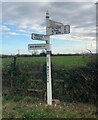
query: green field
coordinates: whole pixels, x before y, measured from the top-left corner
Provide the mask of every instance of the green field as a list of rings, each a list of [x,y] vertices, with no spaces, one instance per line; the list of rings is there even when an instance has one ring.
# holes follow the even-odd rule
[[[78,56],[52,56],[51,58],[52,64],[59,65],[63,65],[68,67],[79,66],[85,66],[88,60],[88,57]],[[46,59],[46,57],[17,57],[17,64],[21,62],[26,62],[24,63],[31,62],[38,62],[45,63]],[[10,64],[13,60],[13,58],[3,58],[2,61],[3,65],[5,66]]]

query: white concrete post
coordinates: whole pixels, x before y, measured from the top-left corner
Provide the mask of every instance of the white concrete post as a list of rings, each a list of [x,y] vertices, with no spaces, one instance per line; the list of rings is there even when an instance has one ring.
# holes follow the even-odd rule
[[[48,105],[52,105],[52,88],[51,75],[51,56],[50,43],[50,35],[49,38],[46,42],[48,45],[49,46],[47,50],[47,60],[46,58],[47,65],[47,69],[46,67],[47,73],[47,103]],[[47,28],[48,28],[49,22],[49,14],[47,10],[46,15],[46,35],[49,35]]]

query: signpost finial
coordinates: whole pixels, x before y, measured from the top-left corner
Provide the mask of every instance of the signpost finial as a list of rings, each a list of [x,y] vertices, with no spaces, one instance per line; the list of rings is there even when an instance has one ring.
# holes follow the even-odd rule
[[[94,4],[98,4],[98,0],[97,2]]]
[[[46,18],[49,18],[49,13],[47,9],[46,14]]]

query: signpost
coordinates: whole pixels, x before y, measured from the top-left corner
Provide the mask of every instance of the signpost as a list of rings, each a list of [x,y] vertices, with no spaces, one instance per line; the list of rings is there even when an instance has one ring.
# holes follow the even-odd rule
[[[46,44],[29,44],[28,47],[29,50],[33,50],[46,49],[47,53],[47,54],[46,58],[47,57],[46,62],[47,64],[46,63],[47,67],[46,69],[47,71],[47,103],[48,105],[52,105],[52,89],[51,74],[51,56],[50,41],[50,35],[65,34],[69,34],[70,32],[70,27],[69,25],[65,25],[62,23],[54,21],[49,19],[49,14],[47,10],[46,15],[46,35],[36,34],[32,33],[31,36],[32,39],[35,40],[41,40],[46,41]]]
[[[47,50],[47,56],[45,57],[47,57],[46,61],[47,65],[46,63],[47,67],[46,69],[47,71],[47,103],[48,105],[52,105],[52,88],[51,75],[51,58],[50,57],[51,53],[50,46]],[[49,14],[47,10],[46,15],[46,35],[49,35],[48,27],[49,23]],[[50,38],[49,36],[49,40],[46,41],[47,44],[50,45]]]

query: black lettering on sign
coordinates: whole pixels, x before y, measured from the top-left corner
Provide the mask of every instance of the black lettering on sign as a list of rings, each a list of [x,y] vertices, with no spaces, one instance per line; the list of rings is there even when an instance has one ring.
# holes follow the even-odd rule
[[[49,66],[47,66],[47,82],[49,82]]]

